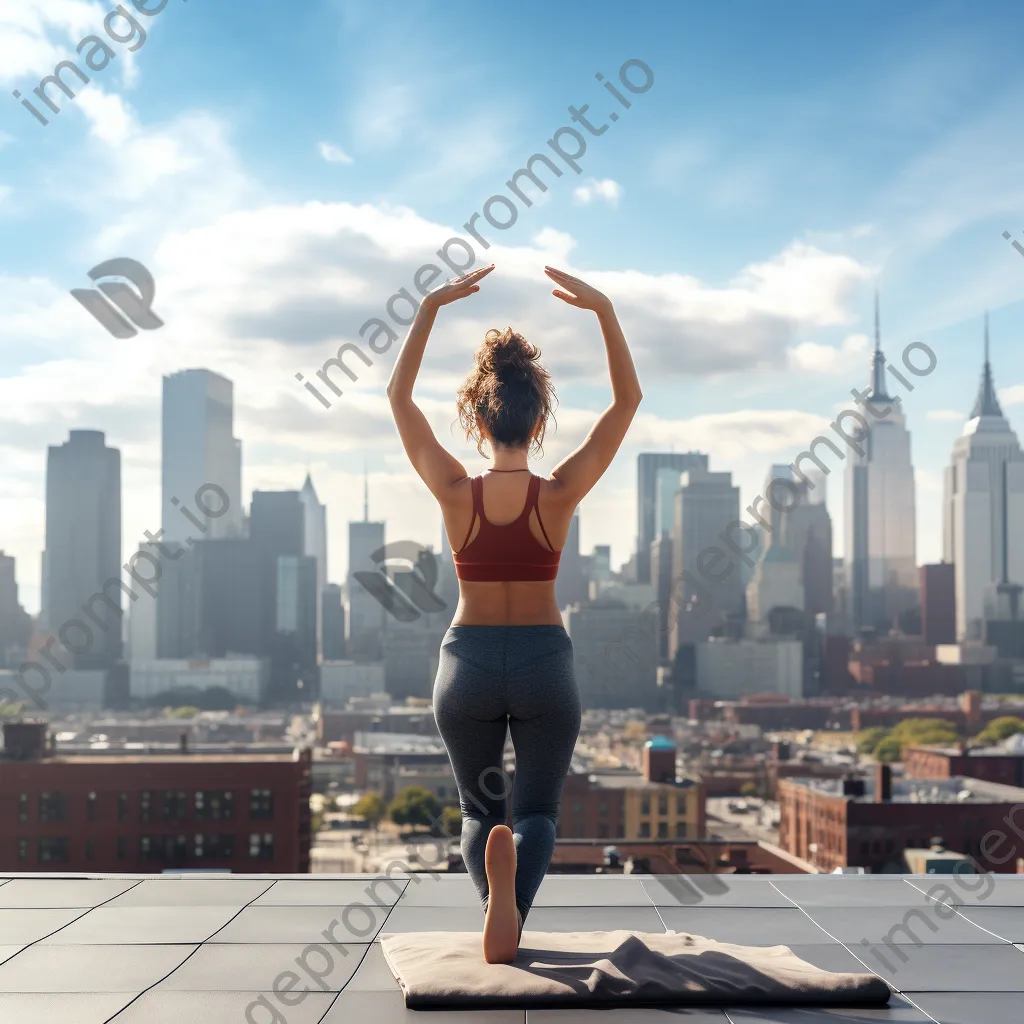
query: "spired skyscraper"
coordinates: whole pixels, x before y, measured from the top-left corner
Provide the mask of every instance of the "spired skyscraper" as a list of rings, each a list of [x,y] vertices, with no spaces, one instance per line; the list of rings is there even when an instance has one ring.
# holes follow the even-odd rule
[[[326,507],[321,504],[308,471],[303,487],[298,496],[304,511],[304,555],[316,558],[317,568],[316,599],[317,603],[317,661],[322,660],[324,643],[323,602],[323,594],[327,581],[327,542]]]
[[[918,604],[919,579],[916,563],[915,483],[910,438],[900,399],[889,395],[885,379],[885,360],[881,350],[878,299],[875,295],[875,346],[872,358],[870,396],[866,390],[859,401],[868,435],[852,444],[845,476],[845,566],[850,595],[850,622],[855,631],[869,626],[886,633],[896,617]]]
[[[978,395],[961,435],[954,443],[951,464],[945,472],[944,517],[944,559],[954,564],[957,632],[959,639],[982,639],[984,619],[1000,617],[996,606],[999,588],[1024,582],[1024,459],[1018,439],[1002,411],[996,395],[989,358],[988,318],[986,313],[984,335],[984,362]]]

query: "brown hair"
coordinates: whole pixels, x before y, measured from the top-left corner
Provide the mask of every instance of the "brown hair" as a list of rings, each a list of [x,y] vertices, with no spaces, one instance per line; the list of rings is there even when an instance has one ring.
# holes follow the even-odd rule
[[[465,438],[474,440],[481,455],[483,438],[477,420],[478,415],[494,444],[503,447],[518,448],[533,443],[540,452],[548,417],[552,413],[557,400],[549,373],[539,362],[540,350],[510,327],[502,331],[490,329],[475,354],[473,368],[459,389],[457,397],[459,422],[465,431]],[[540,420],[536,437],[533,431]]]

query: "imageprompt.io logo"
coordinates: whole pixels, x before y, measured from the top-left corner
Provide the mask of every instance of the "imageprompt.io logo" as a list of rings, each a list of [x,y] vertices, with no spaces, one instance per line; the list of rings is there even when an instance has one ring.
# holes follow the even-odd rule
[[[371,560],[380,566],[380,572],[360,571],[353,573],[356,579],[386,611],[399,621],[411,622],[426,614],[443,610],[447,605],[434,591],[438,575],[436,559],[432,551],[413,541],[396,541],[379,548],[370,555]]]
[[[97,289],[73,289],[70,294],[116,338],[123,339],[134,337],[139,329],[152,330],[162,327],[164,323],[151,309],[155,294],[155,282],[147,268],[131,258],[116,258],[101,263],[90,270],[87,275],[98,284]],[[104,277],[116,280],[103,281]]]

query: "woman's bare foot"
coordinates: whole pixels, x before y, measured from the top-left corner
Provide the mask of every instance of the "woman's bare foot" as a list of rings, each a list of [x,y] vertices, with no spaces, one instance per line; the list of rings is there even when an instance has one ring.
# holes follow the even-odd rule
[[[483,941],[484,960],[489,963],[508,963],[514,961],[518,950],[519,928],[519,914],[515,899],[516,853],[513,834],[506,825],[495,825],[489,834],[485,854],[485,866],[489,889],[488,906],[484,924]]]

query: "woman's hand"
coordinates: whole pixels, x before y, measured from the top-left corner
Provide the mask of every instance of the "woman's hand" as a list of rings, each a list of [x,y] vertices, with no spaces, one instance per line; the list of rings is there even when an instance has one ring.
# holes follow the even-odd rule
[[[478,282],[495,268],[492,264],[446,282],[426,295],[422,304],[435,309],[463,298],[480,290]]]
[[[569,304],[579,308],[592,310],[600,314],[612,310],[612,304],[606,295],[579,279],[547,265],[544,272],[561,288],[553,290],[552,294]]]

